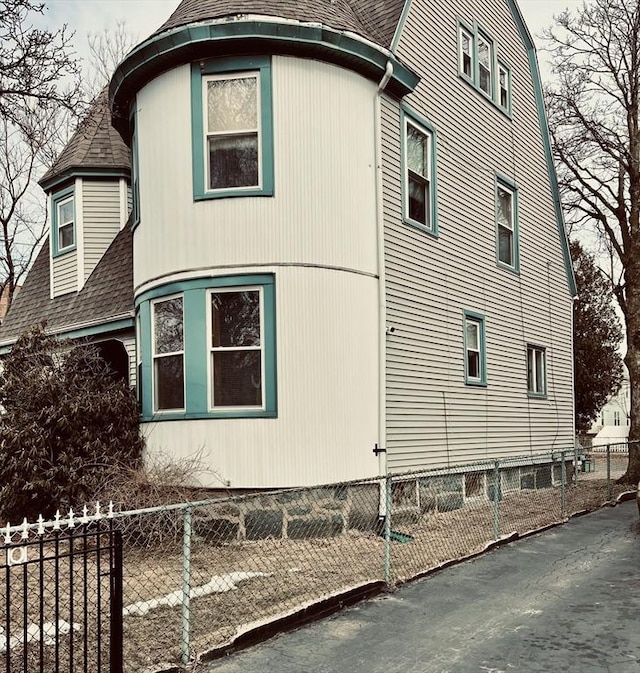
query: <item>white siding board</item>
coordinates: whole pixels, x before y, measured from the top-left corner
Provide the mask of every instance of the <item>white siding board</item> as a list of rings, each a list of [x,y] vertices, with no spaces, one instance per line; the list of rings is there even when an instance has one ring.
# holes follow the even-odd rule
[[[389,468],[396,471],[572,446],[571,339],[571,305],[551,196],[527,56],[506,3],[455,0],[446,4],[414,0],[398,49],[398,56],[423,77],[415,93],[409,95],[406,102],[435,126],[438,134],[438,240],[401,223],[399,144],[399,112],[397,104],[385,98],[382,107],[387,322],[397,329],[387,340],[387,441]],[[479,22],[495,41],[499,51],[512,68],[513,115],[510,121],[457,75],[457,17]],[[494,196],[496,171],[507,175],[518,184],[520,274],[509,273],[496,265]],[[482,389],[464,386],[462,315],[465,307],[486,315],[488,388]],[[548,399],[529,399],[526,393],[526,344],[531,342],[547,347]],[[446,400],[446,428],[443,396]]]
[[[69,293],[77,291],[77,249],[57,257],[53,258],[53,298]]]
[[[83,200],[84,254],[84,281],[88,278],[120,229],[121,211],[121,194],[119,180],[103,181],[83,180]]]

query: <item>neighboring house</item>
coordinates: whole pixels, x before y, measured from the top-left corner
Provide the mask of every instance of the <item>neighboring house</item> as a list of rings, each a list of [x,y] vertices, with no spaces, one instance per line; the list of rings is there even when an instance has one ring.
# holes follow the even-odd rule
[[[9,288],[5,285],[0,292],[0,325],[5,317],[8,310],[9,296]],[[17,295],[21,287],[20,284],[14,288],[14,297]]]
[[[631,400],[630,395],[630,382],[625,368],[625,375],[620,389],[616,395],[612,396],[601,410],[589,433],[592,438],[592,446],[600,446],[615,443],[623,443],[627,441],[629,433]]]
[[[104,99],[41,183],[49,197],[52,220],[50,245],[44,248],[0,331],[0,345],[7,347],[35,320],[46,319],[52,332],[99,341],[109,361],[128,355],[131,383],[137,385],[149,454],[199,455],[209,470],[201,476],[206,485],[256,488],[307,485],[573,447],[572,343],[571,318],[574,284],[554,172],[533,42],[514,0],[428,2],[424,0],[251,1],[184,0],[166,23],[127,56],[110,81],[108,119]]]

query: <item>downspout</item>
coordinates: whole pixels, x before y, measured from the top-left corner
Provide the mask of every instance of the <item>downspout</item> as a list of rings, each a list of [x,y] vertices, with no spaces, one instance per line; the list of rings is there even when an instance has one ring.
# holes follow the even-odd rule
[[[386,65],[385,72],[378,86],[374,99],[374,117],[376,188],[377,263],[378,269],[378,417],[378,443],[377,450],[379,476],[384,478],[387,474],[386,432],[386,296],[385,273],[384,228],[383,178],[382,171],[381,96],[393,73],[393,63],[389,60]],[[379,513],[382,518],[386,515],[386,483],[380,482],[380,492]]]

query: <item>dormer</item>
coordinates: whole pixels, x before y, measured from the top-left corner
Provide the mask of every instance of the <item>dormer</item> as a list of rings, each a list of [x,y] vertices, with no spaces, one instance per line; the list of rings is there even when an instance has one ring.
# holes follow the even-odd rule
[[[129,149],[112,126],[106,88],[96,98],[88,114],[49,171],[44,175],[39,184],[47,194],[50,229],[50,299],[80,291],[118,232],[125,226],[131,210],[131,166]]]

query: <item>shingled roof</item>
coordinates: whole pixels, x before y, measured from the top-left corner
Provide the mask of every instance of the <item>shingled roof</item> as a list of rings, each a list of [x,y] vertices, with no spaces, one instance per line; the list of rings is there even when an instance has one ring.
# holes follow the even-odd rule
[[[73,292],[50,300],[49,249],[48,241],[44,244],[20,291],[17,295],[0,329],[0,345],[12,343],[33,325],[46,321],[47,331],[58,333],[127,318],[133,316],[132,233],[131,228],[128,224],[118,233],[79,293]]]
[[[108,100],[108,87],[105,87],[95,100],[87,116],[65,147],[53,165],[38,183],[46,190],[77,172],[90,172],[121,171],[128,176],[130,172],[130,152],[120,135],[112,126]]]
[[[155,35],[180,26],[220,18],[251,14],[278,17],[307,23],[319,23],[328,27],[355,33],[385,47],[390,46],[406,0],[183,0],[167,21],[156,31]]]

